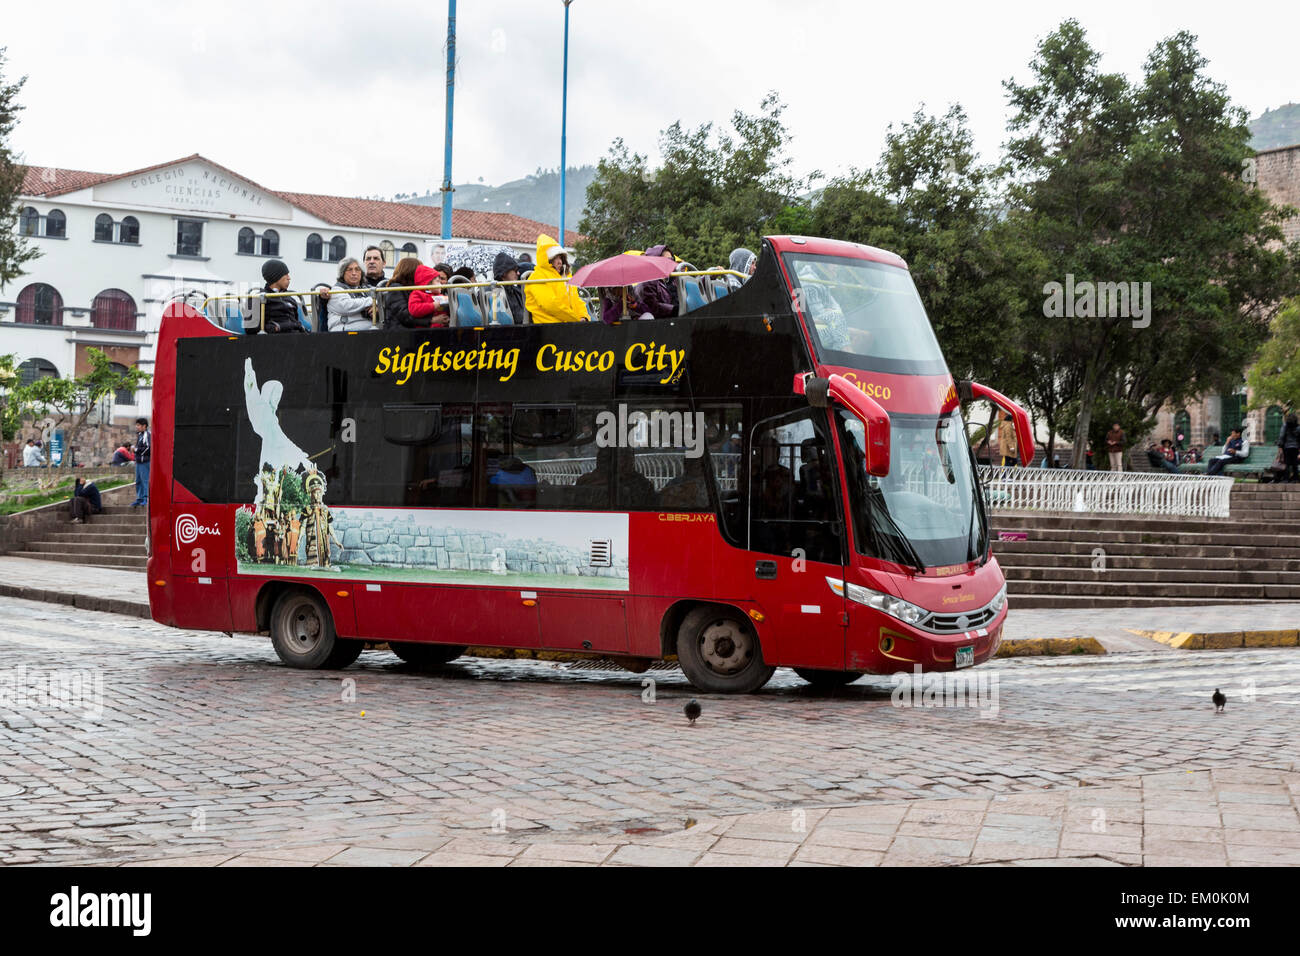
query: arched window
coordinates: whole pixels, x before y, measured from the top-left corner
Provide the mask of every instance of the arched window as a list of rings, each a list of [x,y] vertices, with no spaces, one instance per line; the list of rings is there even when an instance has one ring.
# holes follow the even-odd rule
[[[39,214],[35,208],[28,206],[23,209],[20,215],[20,231],[23,236],[36,236],[39,232],[40,218]]]
[[[390,240],[382,240],[380,246],[385,266],[390,268],[395,265],[395,246]]]
[[[112,217],[105,213],[101,213],[95,218],[94,233],[94,237],[95,241],[109,242],[113,241],[113,221]]]
[[[60,295],[54,287],[43,283],[35,283],[23,288],[18,297],[15,321],[19,323],[41,325],[62,325],[62,315],[63,303]]]
[[[1281,434],[1285,418],[1284,409],[1276,405],[1266,409],[1265,416],[1264,444],[1271,446],[1276,444]]]
[[[338,262],[345,258],[347,253],[347,247],[346,240],[341,236],[334,236],[330,242],[330,262]]]
[[[133,406],[135,403],[135,393],[129,388],[118,388],[114,394],[114,404],[124,406]],[[118,363],[110,363],[110,369],[119,374],[124,374],[130,371],[127,367]]]
[[[66,216],[60,209],[53,209],[46,215],[46,226],[45,235],[48,237],[57,237],[61,238],[66,237]]]
[[[37,379],[44,377],[58,377],[58,370],[50,361],[40,358],[33,358],[22,363],[18,368],[19,384],[23,386],[29,385]]]
[[[319,234],[313,233],[307,237],[306,250],[306,258],[309,260],[323,260],[323,242],[322,238]]]
[[[405,258],[418,255],[417,249],[415,244],[411,242],[406,242],[401,248],[401,254],[400,258]]]
[[[129,294],[119,289],[107,289],[99,293],[92,302],[91,318],[92,326],[101,329],[136,331],[136,303]]]
[[[278,232],[272,229],[267,229],[262,236],[262,247],[261,251],[263,256],[278,256],[279,252],[278,248],[279,240]]]
[[[119,241],[123,243],[139,244],[139,223],[135,216],[128,216],[123,217],[120,223],[119,234]]]
[[[255,254],[255,233],[250,227],[243,227],[238,231],[237,252],[241,254]]]

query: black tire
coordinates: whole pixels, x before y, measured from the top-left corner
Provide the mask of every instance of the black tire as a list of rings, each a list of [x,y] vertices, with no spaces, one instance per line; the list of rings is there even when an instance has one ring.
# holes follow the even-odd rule
[[[704,606],[691,611],[682,622],[677,635],[677,656],[684,674],[697,689],[709,693],[749,693],[759,690],[771,677],[776,668],[764,663],[759,638],[751,623],[735,609],[718,606]]]
[[[433,667],[448,663],[466,652],[468,646],[460,645],[448,645],[424,643],[396,642],[389,642],[390,649],[402,660],[417,667]]]
[[[797,675],[815,688],[821,690],[830,690],[848,685],[862,676],[861,673],[818,669],[800,668],[792,668]]]
[[[334,669],[346,667],[357,659],[363,646],[361,641],[343,640],[337,637],[329,609],[318,593],[302,590],[292,590],[284,593],[276,601],[270,616],[270,630],[274,649],[282,662],[291,667],[303,669]]]

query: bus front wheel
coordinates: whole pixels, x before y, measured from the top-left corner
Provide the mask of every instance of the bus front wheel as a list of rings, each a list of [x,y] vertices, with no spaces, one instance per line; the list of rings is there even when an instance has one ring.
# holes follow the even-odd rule
[[[319,595],[311,592],[295,590],[282,594],[276,601],[271,614],[270,629],[274,649],[282,662],[291,667],[303,669],[336,669],[346,667],[357,659],[362,649],[362,642],[338,639],[328,607]]]
[[[821,690],[829,690],[848,685],[860,677],[861,673],[830,670],[803,668],[794,668],[797,675],[815,688]]]
[[[430,667],[447,663],[465,653],[467,646],[404,642],[390,642],[388,647],[404,662],[419,667]]]
[[[678,631],[677,654],[682,670],[692,685],[702,691],[713,693],[747,693],[759,690],[770,678],[776,669],[764,663],[759,638],[749,621],[733,609],[717,607],[699,607],[687,614]]]

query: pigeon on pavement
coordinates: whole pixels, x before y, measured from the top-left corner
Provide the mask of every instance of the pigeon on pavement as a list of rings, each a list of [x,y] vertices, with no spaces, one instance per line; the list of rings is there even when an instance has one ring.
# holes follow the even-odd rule
[[[1215,713],[1224,713],[1227,697],[1217,688],[1212,696],[1212,700],[1215,706]]]
[[[701,706],[696,699],[692,699],[684,705],[683,712],[689,721],[692,726],[702,713]]]

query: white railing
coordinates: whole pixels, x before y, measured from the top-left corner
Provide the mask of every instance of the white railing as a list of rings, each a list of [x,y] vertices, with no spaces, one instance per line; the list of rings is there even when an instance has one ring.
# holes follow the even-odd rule
[[[525,462],[534,470],[539,483],[567,486],[573,486],[581,475],[591,472],[596,468],[597,458],[593,457],[546,459]],[[684,473],[684,454],[680,452],[640,452],[633,455],[638,473],[650,480],[656,492],[662,489],[670,482]],[[721,491],[734,491],[736,487],[736,471],[740,455],[716,453],[711,455]]]
[[[1162,473],[1089,471],[992,466],[979,466],[979,472],[991,510],[1002,511],[1022,510],[1211,517],[1228,517],[1232,478]]]

